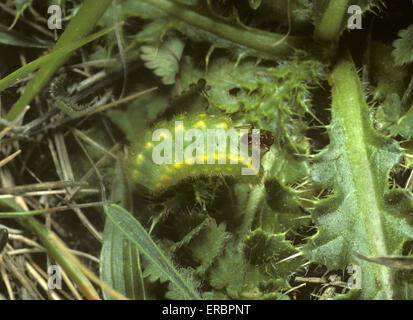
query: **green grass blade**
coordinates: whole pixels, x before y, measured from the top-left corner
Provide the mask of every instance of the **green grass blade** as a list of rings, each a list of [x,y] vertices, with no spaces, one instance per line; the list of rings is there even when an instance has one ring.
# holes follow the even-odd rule
[[[136,300],[145,300],[145,290],[140,262],[139,250],[120,230],[114,226],[110,219],[106,219],[105,228],[104,228],[102,248],[100,258],[100,276],[101,280],[128,298]],[[111,201],[120,204],[125,208],[129,208],[130,192],[128,184],[122,171],[121,161],[117,161],[111,193]],[[104,300],[114,299],[111,295],[102,289]]]
[[[145,229],[131,214],[121,207],[116,205],[111,205],[109,206],[105,206],[105,213],[115,226],[131,241],[138,247],[141,253],[145,255],[148,260],[158,267],[159,271],[171,281],[181,292],[186,299],[200,299],[199,295],[190,283],[188,283],[176,269],[170,260],[165,256],[161,250],[151,238]]]
[[[56,50],[49,54],[33,61],[20,68],[4,78],[5,79],[0,80],[0,93],[16,82],[30,73],[47,64],[54,59],[58,59],[79,48],[93,41],[114,30],[117,27],[115,26],[99,31],[87,37],[82,40],[74,42],[69,44],[63,48]],[[15,118],[15,113],[19,114],[21,112],[14,107],[9,113],[8,119]]]
[[[72,43],[82,39],[88,34],[100,19],[108,7],[112,2],[112,0],[85,0],[76,15],[71,21],[54,47],[53,52],[66,47]],[[53,75],[70,57],[72,50],[64,54],[52,59],[49,56],[48,63],[41,68],[32,81],[31,81],[22,95],[7,115],[6,119],[10,121],[14,119],[26,105],[30,104],[32,100],[42,89],[46,85]]]

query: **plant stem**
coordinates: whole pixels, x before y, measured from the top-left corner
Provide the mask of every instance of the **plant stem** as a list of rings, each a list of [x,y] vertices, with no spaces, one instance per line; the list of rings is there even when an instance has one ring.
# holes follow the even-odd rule
[[[182,5],[172,1],[164,0],[141,0],[165,12],[169,15],[186,23],[226,40],[244,47],[256,50],[269,56],[275,58],[285,56],[291,54],[294,48],[303,47],[304,43],[303,38],[291,36],[282,41],[275,46],[271,46],[271,44],[280,40],[284,36],[277,34],[258,30],[246,29],[244,30],[226,23],[195,12]]]
[[[93,41],[114,30],[115,27],[109,27],[84,38],[81,40],[76,41],[64,47],[54,51],[45,56],[43,56],[21,67],[4,78],[0,80],[0,93],[15,83],[20,79],[26,76],[30,73],[47,64],[54,59],[61,59],[61,57],[71,53],[73,51]],[[16,117],[15,113],[19,114],[24,109],[13,107],[12,111],[9,112],[9,115],[13,115],[13,121]]]
[[[100,19],[108,7],[112,2],[112,0],[85,0],[75,17],[71,21],[62,35],[56,44],[53,50],[54,51],[64,47],[73,42],[81,39],[86,36]],[[40,68],[40,69],[32,81],[31,81],[22,95],[7,115],[6,119],[10,121],[14,119],[26,105],[28,105],[40,90],[46,85],[53,75],[70,57],[72,53],[70,53],[60,58],[51,60],[48,64]]]
[[[314,36],[316,41],[333,43],[338,41],[341,32],[344,15],[348,8],[349,0],[330,0],[328,4],[327,8],[322,17],[320,22],[316,25],[315,32]]]
[[[385,186],[376,168],[375,155],[376,150],[372,150],[372,145],[389,143],[382,137],[377,135],[369,122],[368,113],[368,108],[356,69],[349,52],[339,62],[334,69],[331,76],[332,92],[332,121],[334,129],[341,134],[331,138],[333,142],[342,145],[341,161],[345,162],[348,167],[347,176],[342,178],[342,191],[346,196],[347,203],[352,203],[353,208],[341,213],[347,215],[349,220],[351,215],[359,233],[355,233],[358,242],[357,247],[371,256],[387,256],[391,247],[390,242],[386,233],[388,227],[385,216],[387,208],[384,207],[382,198],[385,191]],[[367,297],[374,297],[379,287],[380,297],[386,299],[391,299],[393,294],[391,269],[383,266],[370,264],[364,262],[356,262],[363,268],[363,284],[362,293]],[[388,168],[379,168],[383,171]]]
[[[78,286],[81,291],[88,299],[93,300],[99,300],[101,299],[96,291],[93,286],[85,275],[79,269],[52,240],[49,236],[48,232],[38,221],[31,217],[23,218],[18,220],[24,227],[32,231],[39,237],[43,244],[46,248],[48,253],[54,258],[65,271],[69,276]]]

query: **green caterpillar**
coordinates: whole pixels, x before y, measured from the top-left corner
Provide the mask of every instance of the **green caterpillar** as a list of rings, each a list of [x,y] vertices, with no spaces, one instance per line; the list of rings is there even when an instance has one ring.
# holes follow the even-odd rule
[[[256,134],[258,130],[252,130],[255,136],[253,144],[243,142],[251,139],[242,139],[249,131],[245,129],[237,130],[232,128],[230,118],[223,116],[213,116],[204,114],[184,115],[178,116],[169,121],[161,121],[145,134],[141,140],[131,145],[127,162],[127,169],[130,178],[133,182],[144,186],[154,192],[165,190],[188,178],[194,178],[202,176],[239,176],[243,175],[258,176],[260,171],[259,154],[259,142],[260,136]],[[258,151],[252,147],[258,145]],[[254,154],[249,158],[249,153]]]

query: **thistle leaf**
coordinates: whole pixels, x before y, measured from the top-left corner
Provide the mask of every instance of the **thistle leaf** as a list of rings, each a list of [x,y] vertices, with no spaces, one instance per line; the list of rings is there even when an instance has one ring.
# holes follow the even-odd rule
[[[217,257],[223,250],[224,245],[228,237],[228,234],[225,230],[225,224],[223,223],[217,225],[216,221],[212,219],[208,228],[204,229],[200,236],[193,240],[189,246],[189,248],[192,252],[193,257],[199,264],[197,271],[198,274],[202,274],[206,272],[209,267],[210,267]]]
[[[230,244],[226,249],[223,255],[219,258],[215,267],[211,270],[210,277],[210,284],[216,289],[220,290],[225,289],[228,295],[235,298],[238,298],[241,292],[243,285],[246,269],[246,262],[243,255],[237,249],[234,244]]]
[[[389,190],[389,172],[404,155],[395,141],[380,135],[374,130],[369,116],[369,112],[355,67],[349,56],[340,60],[331,74],[332,96],[332,122],[329,127],[330,145],[316,157],[313,172],[313,179],[326,188],[333,188],[334,194],[328,198],[320,201],[313,213],[313,217],[318,227],[318,232],[304,248],[305,255],[311,260],[325,265],[330,269],[342,269],[351,264],[360,266],[362,271],[362,289],[356,293],[361,299],[392,299],[395,294],[392,278],[394,271],[384,266],[370,263],[353,255],[353,250],[365,256],[386,256],[401,255],[401,250],[405,241],[413,238],[412,217],[413,208],[411,194],[403,190]]]

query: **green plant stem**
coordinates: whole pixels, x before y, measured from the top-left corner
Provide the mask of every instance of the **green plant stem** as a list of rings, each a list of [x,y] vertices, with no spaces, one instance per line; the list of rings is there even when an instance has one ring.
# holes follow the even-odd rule
[[[79,40],[86,36],[92,29],[100,19],[108,7],[112,2],[112,0],[86,0],[80,8],[77,14],[71,21],[54,47],[53,51],[57,50],[66,46],[72,42]],[[6,119],[10,121],[14,119],[26,105],[28,105],[36,95],[49,81],[55,72],[70,58],[71,54],[70,53],[57,59],[53,59],[46,65],[40,68],[40,69],[32,81],[31,81],[22,95],[7,115]]]
[[[28,74],[49,63],[50,60],[55,59],[59,59],[63,56],[89,43],[114,30],[115,26],[114,27],[110,27],[95,33],[81,40],[74,42],[69,45],[54,51],[45,56],[43,56],[27,64],[15,71],[8,75],[4,78],[0,80],[0,93],[15,83],[20,79],[28,75]],[[19,107],[19,111],[15,106],[14,109],[8,113],[13,114],[13,118],[17,118],[14,113],[18,112],[17,115],[21,112]]]
[[[173,17],[228,41],[249,48],[262,52],[274,58],[285,56],[291,54],[294,48],[298,48],[303,47],[304,43],[303,38],[290,36],[276,45],[272,46],[271,44],[276,43],[285,36],[259,30],[243,29],[230,25],[224,22],[202,15],[191,10],[187,7],[172,1],[164,0],[141,0],[163,11]]]
[[[265,169],[263,174],[260,180],[260,183],[254,186],[249,195],[242,223],[239,234],[241,239],[247,236],[251,230],[254,219],[257,212],[264,201],[266,196],[265,181],[270,177],[272,170]],[[266,155],[263,161],[262,168],[271,168],[278,160],[274,151],[272,148]]]
[[[322,17],[320,22],[316,25],[315,32],[314,36],[316,41],[325,42],[337,42],[342,28],[343,19],[349,5],[349,0],[330,0],[328,4],[327,8]]]
[[[341,127],[343,132],[342,141],[344,152],[341,156],[346,158],[349,168],[348,175],[355,191],[353,196],[349,193],[348,197],[354,197],[357,203],[358,225],[363,226],[365,234],[363,239],[360,235],[359,244],[363,242],[371,256],[387,256],[386,229],[383,213],[383,206],[380,199],[380,188],[372,166],[370,147],[373,129],[369,127],[368,108],[357,72],[349,53],[334,67],[331,78],[333,103],[332,104],[333,122],[337,128]],[[371,265],[365,266],[360,264],[363,269],[363,285],[370,280],[381,284],[381,292],[386,299],[392,299],[391,273],[388,268],[377,265]],[[363,291],[366,296],[373,295],[366,286]]]
[[[18,220],[24,227],[30,230],[36,234],[46,248],[48,253],[54,258],[69,276],[78,286],[80,290],[88,299],[93,300],[100,300],[100,298],[93,286],[88,279],[82,272],[58,247],[50,238],[47,230],[36,220],[30,216],[26,218],[22,218]]]

